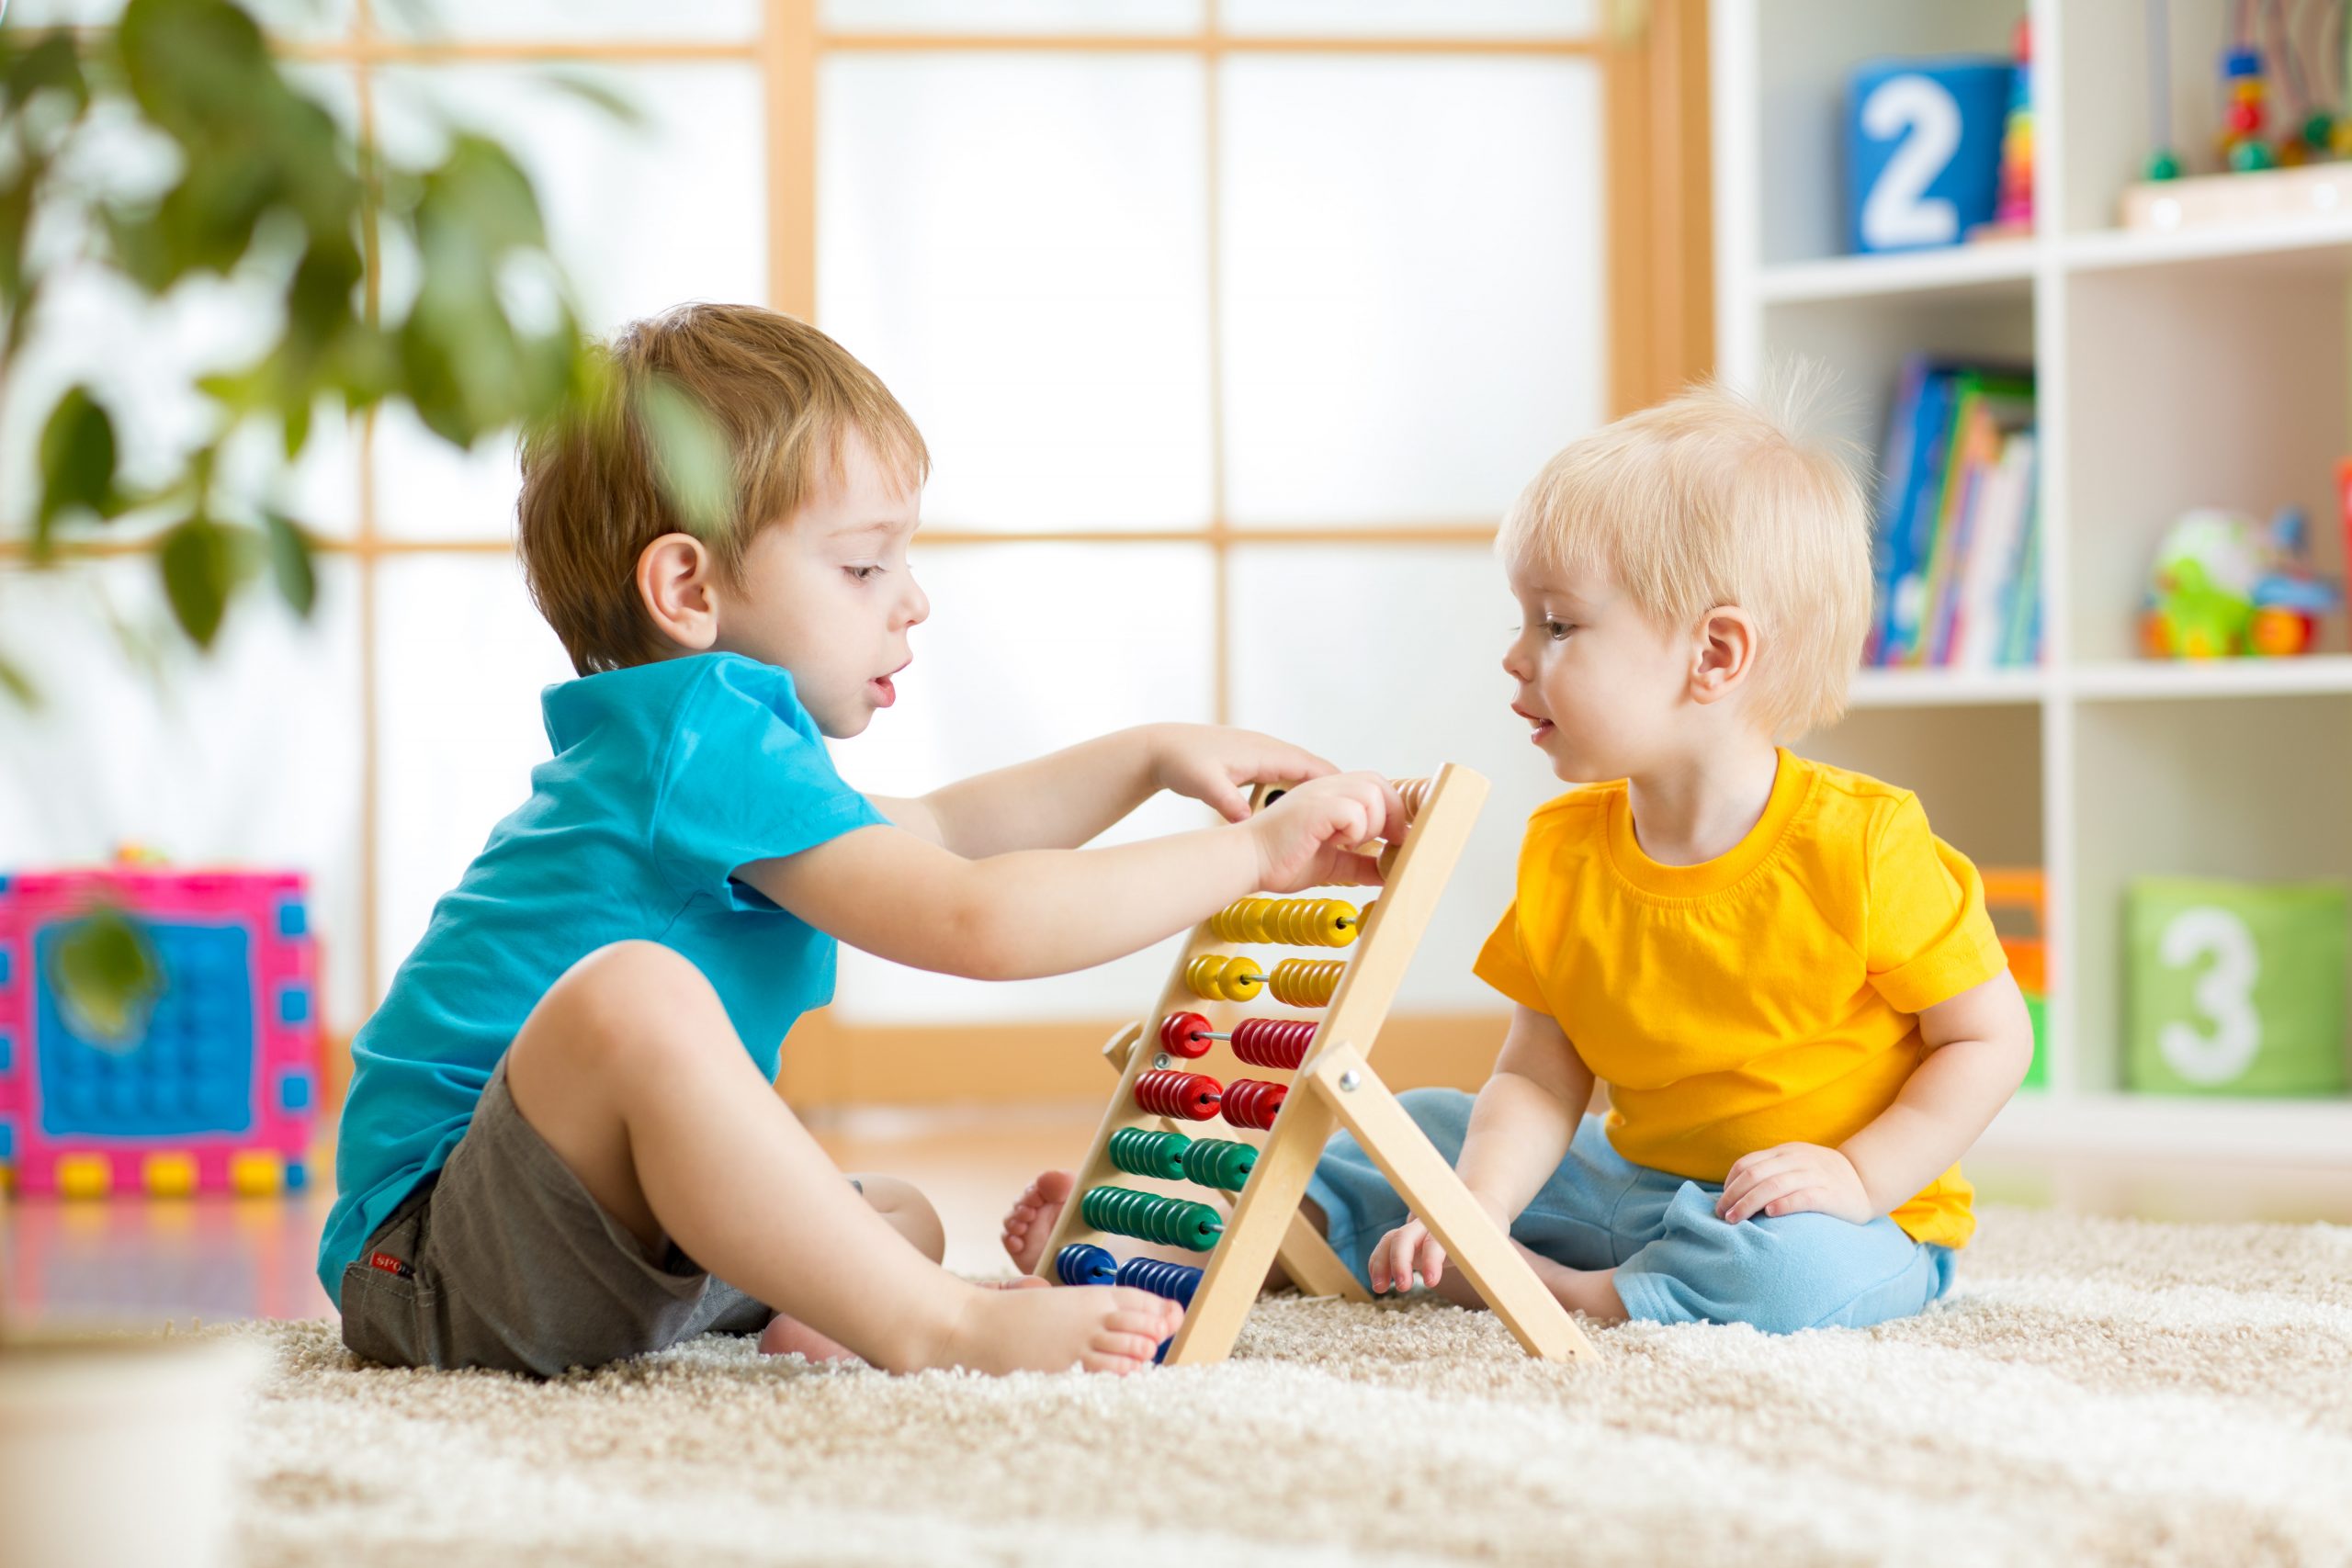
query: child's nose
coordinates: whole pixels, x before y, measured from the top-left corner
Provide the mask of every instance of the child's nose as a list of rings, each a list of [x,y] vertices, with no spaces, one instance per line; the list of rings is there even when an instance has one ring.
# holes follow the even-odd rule
[[[927,620],[931,607],[927,595],[910,573],[908,578],[909,592],[901,607],[904,616],[903,626],[910,627]]]

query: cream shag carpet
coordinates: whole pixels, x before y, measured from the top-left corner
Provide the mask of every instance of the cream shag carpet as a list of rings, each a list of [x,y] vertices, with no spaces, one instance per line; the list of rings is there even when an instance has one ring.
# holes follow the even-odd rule
[[[1525,1361],[1491,1317],[1430,1303],[1371,1307],[1281,1298],[1260,1304],[1230,1363],[1132,1378],[887,1376],[759,1358],[747,1340],[709,1338],[638,1361],[541,1385],[497,1374],[397,1372],[359,1367],[323,1322],[239,1325],[278,1353],[244,1444],[241,1546],[252,1564],[786,1563],[1318,1564],[1335,1562],[1844,1563],[2352,1563],[2352,1227],[2163,1224],[1996,1211],[1947,1302],[1911,1322],[1773,1339],[1742,1327],[1630,1325],[1597,1335],[1603,1359],[1583,1371]]]

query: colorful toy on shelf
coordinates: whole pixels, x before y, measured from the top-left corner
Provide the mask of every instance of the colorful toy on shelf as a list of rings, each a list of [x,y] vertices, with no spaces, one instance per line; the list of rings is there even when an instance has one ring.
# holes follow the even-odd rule
[[[2181,1093],[2261,1095],[2338,1095],[2346,1090],[2346,966],[2352,929],[2342,883],[2273,884],[2155,877],[2133,883],[2127,900],[2129,1016],[2125,1046],[2125,1081],[2134,1090]]]
[[[85,1197],[126,1190],[169,1197],[201,1191],[271,1192],[302,1186],[320,1098],[320,1034],[315,943],[310,931],[304,878],[298,874],[171,871],[134,863],[106,869],[0,875],[0,1165],[22,1193]],[[153,950],[163,988],[127,1039],[107,1039],[74,1008],[57,982],[58,953],[78,924],[101,909],[130,919]]]
[[[1067,1205],[1038,1258],[1038,1275],[1069,1286],[1117,1281],[1184,1303],[1183,1324],[1159,1352],[1170,1365],[1224,1359],[1274,1261],[1306,1292],[1366,1300],[1362,1284],[1297,1211],[1318,1156],[1335,1130],[1351,1132],[1530,1356],[1589,1360],[1591,1345],[1366,1062],[1413,950],[1464,845],[1488,786],[1477,773],[1449,765],[1434,778],[1398,784],[1410,819],[1405,835],[1383,852],[1383,896],[1365,912],[1335,899],[1252,897],[1237,901],[1195,928],[1148,1014],[1122,1032],[1104,1050],[1122,1080],[1077,1174],[1078,1201]],[[1247,943],[1351,950],[1348,959],[1286,958],[1268,965],[1225,949]],[[1207,1254],[1204,1267],[1113,1254],[1120,1236]],[[1227,1019],[1237,1005],[1263,998],[1321,1017]],[[1192,1068],[1221,1043],[1251,1076],[1219,1077]],[[1184,1196],[1156,1193],[1135,1182],[1192,1183]],[[1197,1124],[1222,1120],[1218,1136],[1206,1136]],[[1239,1194],[1228,1216],[1221,1198]]]
[[[2278,657],[2308,653],[2316,640],[2319,620],[2341,605],[2341,585],[2314,572],[2310,563],[2309,530],[2301,511],[2283,509],[2267,528],[2243,514],[2211,509],[2190,512],[2172,525],[2157,553],[2141,620],[2141,647],[2148,657],[2204,659],[2254,655]]]
[[[1994,221],[1972,231],[1971,239],[2025,237],[2032,231],[2034,210],[2034,167],[2030,31],[2030,18],[2021,17],[2015,30],[2015,67],[2000,150],[2000,166]]]
[[[2220,63],[2216,173],[2188,177],[2173,135],[2168,5],[2165,0],[2146,0],[2148,123],[2153,144],[2143,181],[2126,188],[2120,210],[2124,228],[2164,231],[2275,221],[2308,216],[2338,222],[2352,198],[2352,170],[2325,165],[2352,155],[2352,127],[2344,111],[2346,25],[2352,0],[2267,0],[2238,6]]]
[[[2274,167],[2278,161],[2264,139],[2268,95],[2262,54],[2256,47],[2240,46],[2225,51],[2222,70],[2225,96],[2219,146],[2222,162],[2233,170],[2248,172]]]
[[[2002,869],[1987,867],[1982,870],[1984,903],[1998,923],[2007,923],[2002,917],[2019,916],[2031,926],[2030,934],[2002,934],[1999,939],[2011,972],[2024,998],[2032,1029],[2033,1055],[2021,1087],[2038,1089],[2048,1086],[2048,1001],[2045,874],[2040,868]]]
[[[1859,68],[1850,78],[1847,130],[1848,248],[1860,254],[1951,246],[1996,218],[2002,172],[2005,129],[2019,73],[2012,61],[1968,57],[1922,61],[1874,62]]]

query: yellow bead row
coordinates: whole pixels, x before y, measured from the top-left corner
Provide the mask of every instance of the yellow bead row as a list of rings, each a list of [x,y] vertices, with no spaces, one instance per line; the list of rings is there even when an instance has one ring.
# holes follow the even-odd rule
[[[1285,959],[1275,965],[1267,987],[1278,1002],[1294,1007],[1322,1007],[1329,1003],[1346,967],[1344,960]]]
[[[1188,964],[1184,973],[1185,983],[1194,996],[1210,1000],[1250,1001],[1264,988],[1267,976],[1250,957],[1201,954]]]
[[[1211,917],[1209,924],[1214,935],[1226,942],[1338,948],[1353,944],[1362,924],[1357,908],[1340,899],[1283,899],[1255,897],[1241,898]]]

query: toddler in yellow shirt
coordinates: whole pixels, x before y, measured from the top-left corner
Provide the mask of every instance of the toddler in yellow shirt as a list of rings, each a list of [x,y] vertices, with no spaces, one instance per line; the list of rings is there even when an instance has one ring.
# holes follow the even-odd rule
[[[1530,484],[1505,522],[1499,546],[1524,620],[1503,661],[1535,747],[1570,790],[1531,818],[1519,862],[1515,897],[1477,959],[1476,973],[1513,1003],[1513,1019],[1490,1079],[1476,1096],[1427,1089],[1406,1096],[1416,1118],[1564,1303],[1596,1321],[1746,1322],[1769,1331],[1871,1324],[1919,1312],[1943,1293],[1973,1230],[1972,1190],[1956,1163],[2021,1081],[2031,1057],[2030,1026],[1967,860],[1936,837],[1910,791],[1794,755],[1781,743],[1838,716],[1863,640],[1871,592],[1867,512],[1856,480],[1835,454],[1799,436],[1788,416],[1710,387],[1624,419],[1562,450]],[[1424,1281],[1471,1303],[1476,1299],[1351,1138],[1329,1148],[1310,1190],[1335,1247],[1376,1292]],[[1607,1117],[1584,1115],[1597,1079],[1609,1086]]]

